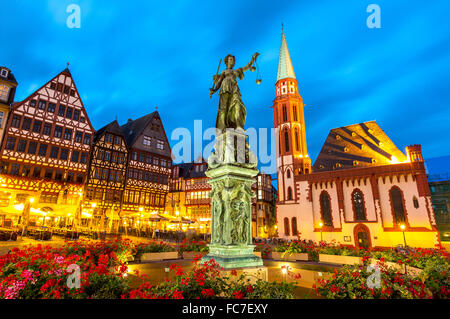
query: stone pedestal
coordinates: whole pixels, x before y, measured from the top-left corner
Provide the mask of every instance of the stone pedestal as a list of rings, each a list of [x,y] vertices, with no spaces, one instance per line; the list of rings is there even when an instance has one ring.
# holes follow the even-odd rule
[[[255,183],[255,177],[258,173],[256,156],[250,150],[246,141],[247,137],[244,130],[228,130],[217,137],[215,151],[208,159],[208,169],[206,174],[212,187],[210,195],[211,199],[211,243],[209,247],[210,251],[208,255],[203,257],[202,261],[213,259],[225,269],[259,267],[263,265],[262,259],[253,254],[254,246],[252,242],[252,225],[251,200],[254,195],[251,189],[252,184]]]
[[[219,265],[225,269],[233,269],[247,267],[256,267],[263,266],[263,262],[261,258],[256,256],[253,252],[255,245],[247,245],[237,246],[233,245],[229,246],[210,244],[209,247],[209,254],[202,259],[205,260],[214,259],[216,263],[221,264]]]

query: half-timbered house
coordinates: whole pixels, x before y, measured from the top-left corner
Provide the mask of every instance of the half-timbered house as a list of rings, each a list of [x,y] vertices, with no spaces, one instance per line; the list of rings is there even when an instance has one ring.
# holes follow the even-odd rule
[[[171,149],[160,117],[157,111],[135,120],[130,119],[121,128],[124,134],[128,147],[128,165],[125,190],[123,195],[122,212],[122,216],[133,217],[149,217],[151,213],[160,212],[164,211],[166,196],[168,192],[168,180],[171,173],[172,167]],[[134,218],[130,223],[135,223]]]
[[[11,213],[17,212],[27,198],[33,197],[32,213],[48,215],[63,215],[71,218],[79,205],[83,194],[83,186],[87,170],[92,139],[94,131],[80,97],[69,69],[66,68],[36,91],[22,101],[12,105],[5,129],[3,141],[1,146],[0,185],[4,191],[0,201],[3,207]]]
[[[113,231],[117,230],[120,211],[125,183],[125,178],[128,156],[128,152],[123,133],[117,121],[115,120],[98,130],[94,136],[88,172],[85,185],[85,195],[83,205],[84,209],[91,209],[93,214],[92,225],[108,231]]]

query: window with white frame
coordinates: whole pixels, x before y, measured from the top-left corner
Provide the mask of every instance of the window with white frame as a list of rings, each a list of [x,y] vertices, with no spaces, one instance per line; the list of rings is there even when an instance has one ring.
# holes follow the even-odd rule
[[[147,136],[144,136],[143,139],[143,145],[150,146],[151,144],[151,137]]]
[[[164,149],[164,141],[160,140],[157,140],[157,146],[156,144],[157,149],[162,149],[160,150]]]
[[[1,69],[1,73],[0,73],[2,77],[6,78],[8,75],[8,70],[6,69]]]

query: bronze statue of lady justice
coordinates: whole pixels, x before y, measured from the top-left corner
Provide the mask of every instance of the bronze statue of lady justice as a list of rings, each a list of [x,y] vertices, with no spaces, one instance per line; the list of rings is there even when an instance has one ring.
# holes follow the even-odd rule
[[[227,69],[223,70],[220,75],[216,74],[213,78],[215,84],[210,90],[210,98],[214,93],[220,89],[219,96],[219,107],[216,122],[216,128],[223,132],[227,128],[239,128],[243,130],[244,128],[246,117],[246,109],[244,103],[242,102],[241,95],[237,82],[237,77],[242,80],[244,77],[244,73],[248,70],[254,71],[256,69],[253,65],[260,53],[255,53],[252,57],[251,61],[244,67],[234,70],[233,68],[235,64],[235,57],[229,53],[224,59]]]

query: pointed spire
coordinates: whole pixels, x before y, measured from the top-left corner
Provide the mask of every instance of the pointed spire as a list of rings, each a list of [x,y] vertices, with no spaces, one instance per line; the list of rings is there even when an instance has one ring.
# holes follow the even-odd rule
[[[278,81],[285,78],[296,78],[289,52],[285,36],[284,30],[284,26],[282,26],[282,35],[280,51],[277,77],[277,81]]]

